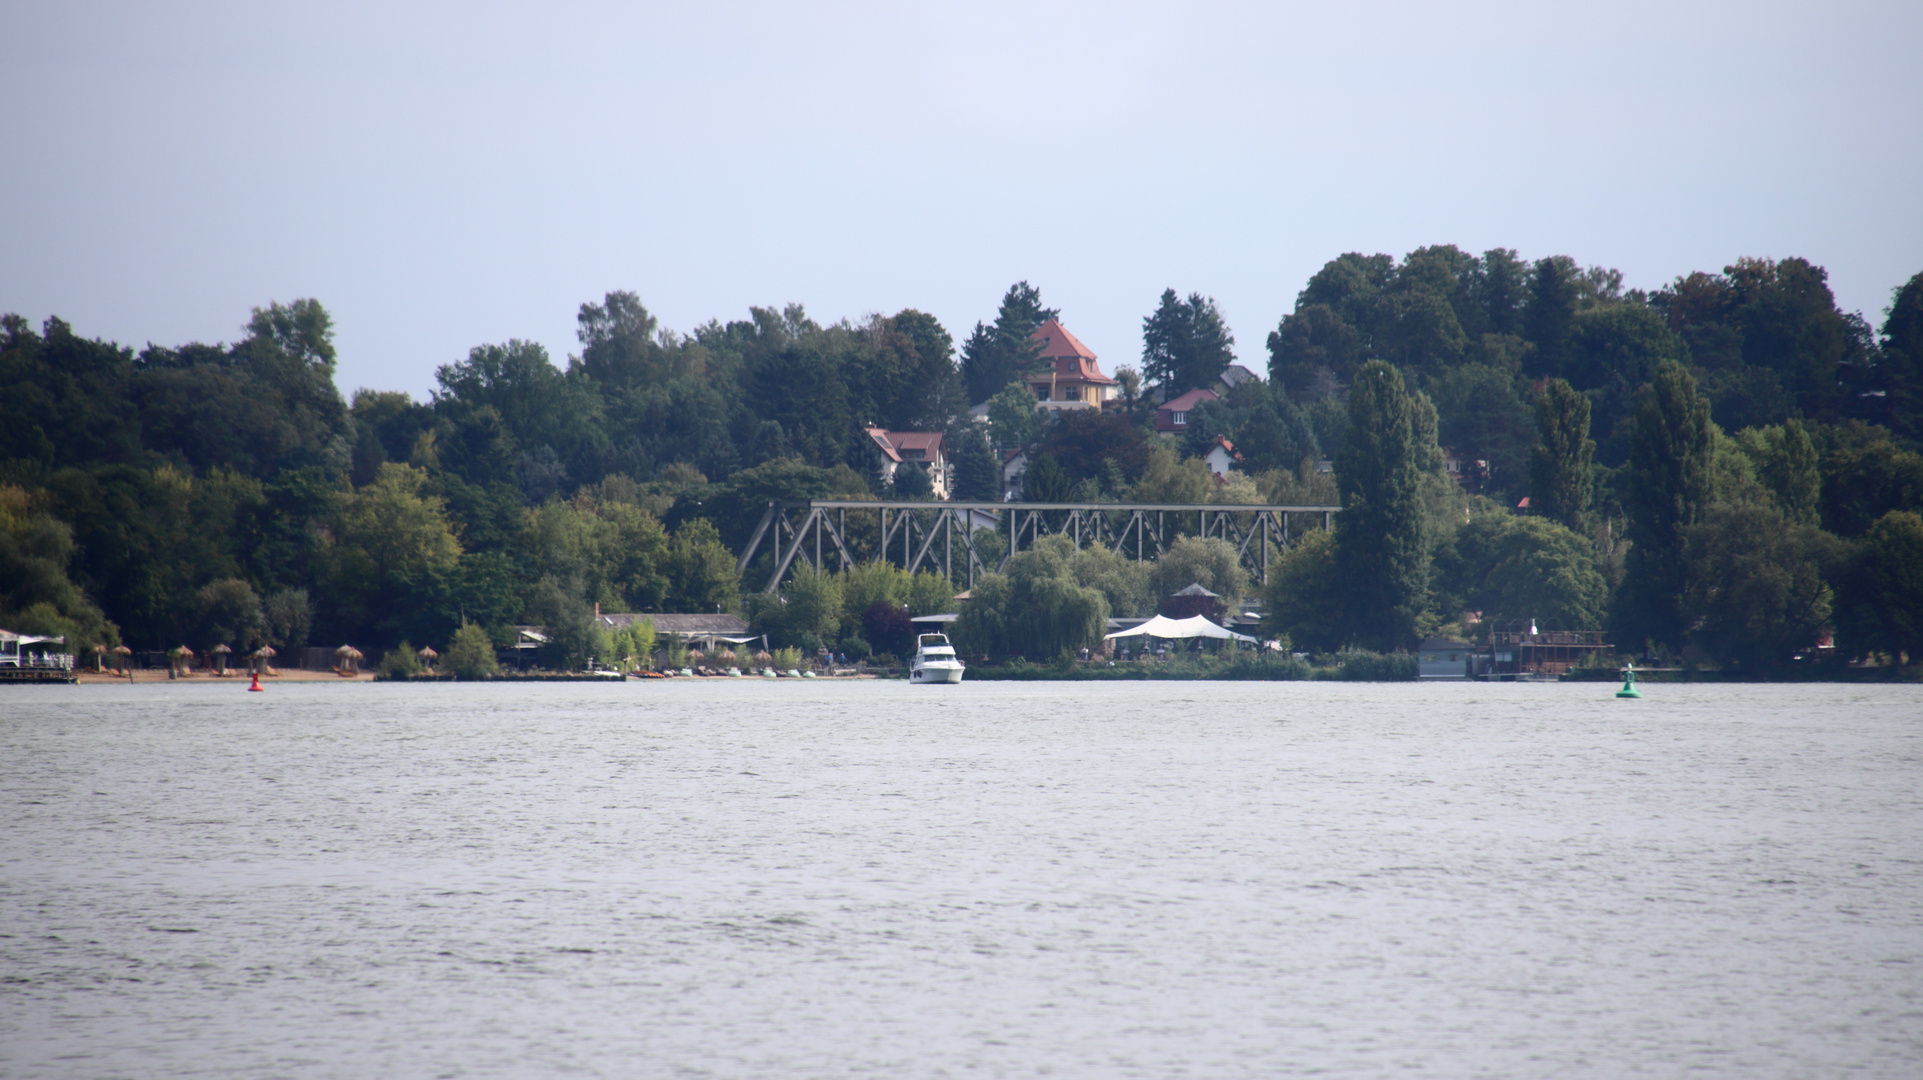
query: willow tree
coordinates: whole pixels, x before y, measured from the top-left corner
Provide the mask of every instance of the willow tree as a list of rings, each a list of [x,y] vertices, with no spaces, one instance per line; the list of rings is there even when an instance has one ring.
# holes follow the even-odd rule
[[[1429,566],[1414,404],[1402,377],[1391,364],[1372,360],[1359,369],[1349,396],[1349,425],[1336,470],[1343,512],[1336,519],[1336,570],[1348,609],[1345,620],[1352,643],[1385,652],[1414,645],[1429,595]]]
[[[1044,536],[1035,546],[1010,558],[1006,574],[988,574],[978,582],[960,616],[952,625],[957,646],[970,655],[1021,655],[1033,660],[1052,660],[1062,654],[1099,645],[1111,610],[1103,591],[1077,583],[1075,547],[1066,536]]]

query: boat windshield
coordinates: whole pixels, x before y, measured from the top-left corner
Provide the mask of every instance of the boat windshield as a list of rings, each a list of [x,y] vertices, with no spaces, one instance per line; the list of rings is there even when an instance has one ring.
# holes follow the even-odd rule
[[[919,648],[948,647],[950,643],[945,634],[921,634],[918,639]]]

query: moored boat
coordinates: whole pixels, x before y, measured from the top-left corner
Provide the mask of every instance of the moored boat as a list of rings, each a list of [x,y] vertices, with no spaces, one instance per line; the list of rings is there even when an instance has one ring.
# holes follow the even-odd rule
[[[918,634],[916,652],[910,666],[910,683],[953,684],[961,682],[965,667],[944,633]]]

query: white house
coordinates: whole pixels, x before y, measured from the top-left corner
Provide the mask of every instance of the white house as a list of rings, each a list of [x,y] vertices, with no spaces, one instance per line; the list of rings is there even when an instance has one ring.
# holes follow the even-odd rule
[[[1243,457],[1226,437],[1217,436],[1203,459],[1207,467],[1219,479],[1226,478],[1232,466],[1243,461]]]
[[[881,454],[880,476],[884,483],[892,483],[897,470],[904,462],[916,464],[927,472],[935,498],[947,500],[952,489],[952,466],[945,457],[943,432],[892,432],[869,425],[864,430]]]

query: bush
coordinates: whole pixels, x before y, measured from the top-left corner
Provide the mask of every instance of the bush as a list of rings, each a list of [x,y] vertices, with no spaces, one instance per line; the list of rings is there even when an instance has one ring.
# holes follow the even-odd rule
[[[499,668],[492,642],[483,628],[470,623],[463,623],[447,647],[443,659],[445,666],[458,678],[464,680],[480,679],[498,674]]]
[[[1419,676],[1418,661],[1413,654],[1405,653],[1381,654],[1364,650],[1353,650],[1339,654],[1340,673],[1337,677],[1345,681],[1415,681]]]
[[[801,649],[794,647],[782,647],[774,650],[772,654],[773,658],[772,666],[781,671],[800,668],[802,657]]]
[[[404,640],[396,648],[389,650],[383,657],[376,668],[376,678],[382,680],[405,680],[420,671],[420,663],[415,650],[408,641]]]

